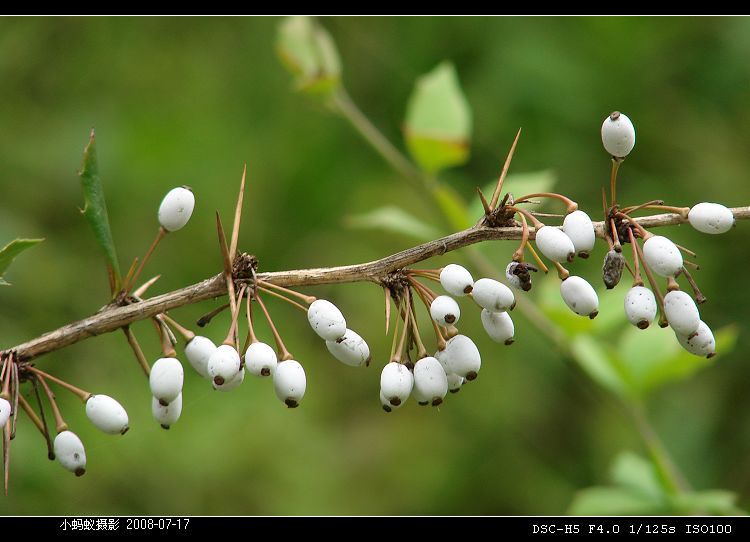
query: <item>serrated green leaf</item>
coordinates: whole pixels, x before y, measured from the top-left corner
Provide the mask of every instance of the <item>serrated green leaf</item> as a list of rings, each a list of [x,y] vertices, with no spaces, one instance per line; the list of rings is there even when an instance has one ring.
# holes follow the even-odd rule
[[[472,121],[470,107],[461,89],[455,68],[451,63],[443,62],[430,72],[419,78],[408,102],[404,130],[407,147],[412,156],[422,169],[431,174],[445,168],[463,164],[468,160],[472,126]]]
[[[401,208],[393,206],[385,206],[366,213],[347,217],[344,222],[345,226],[352,228],[381,230],[406,235],[421,241],[425,241],[437,238],[441,235],[436,229],[420,220]]]
[[[612,482],[616,485],[624,487],[653,497],[657,499],[661,499],[665,498],[665,494],[662,488],[657,474],[653,464],[635,453],[628,451],[624,451],[617,455],[610,469],[610,475]]]
[[[454,230],[461,230],[470,227],[472,223],[467,210],[467,206],[465,202],[455,190],[449,186],[442,184],[436,187],[433,192],[436,202]]]
[[[13,261],[19,254],[43,241],[45,239],[15,239],[0,250],[0,285],[4,286],[11,285],[3,277],[3,276]]]
[[[104,252],[107,262],[108,269],[110,269],[115,281],[114,291],[119,290],[121,281],[119,265],[109,222],[105,197],[101,180],[99,176],[95,145],[95,135],[92,129],[89,142],[84,150],[83,162],[79,174],[84,195],[84,207],[82,211],[92,229],[98,243]]]
[[[578,491],[575,496],[568,510],[568,514],[573,515],[605,516],[612,515],[661,515],[669,513],[668,508],[663,501],[643,493],[620,487],[608,487],[594,486]]]
[[[747,512],[736,506],[737,496],[735,493],[724,490],[707,490],[703,491],[684,493],[674,497],[673,502],[677,513],[685,515],[705,514],[714,515],[747,515]]]
[[[329,33],[319,25],[310,17],[297,16],[284,19],[279,25],[277,34],[276,49],[283,63],[295,77],[295,87],[299,90],[313,94],[326,94],[335,90],[340,85],[341,63],[335,43]]]
[[[503,191],[512,193],[516,197],[528,194],[542,192],[552,192],[558,180],[556,172],[551,169],[546,169],[532,172],[510,174],[506,176],[503,186]],[[469,219],[472,223],[475,222],[484,215],[483,207],[478,196],[473,198],[469,207]],[[489,200],[494,192],[497,181],[496,179],[487,183],[485,186],[481,187],[485,197]]]

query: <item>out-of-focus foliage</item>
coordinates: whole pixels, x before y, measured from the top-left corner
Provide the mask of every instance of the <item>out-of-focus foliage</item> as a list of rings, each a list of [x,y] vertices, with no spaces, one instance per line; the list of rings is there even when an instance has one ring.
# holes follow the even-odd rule
[[[109,299],[102,260],[78,211],[80,188],[76,173],[86,135],[94,125],[113,235],[123,262],[143,253],[154,234],[158,201],[173,185],[190,184],[196,195],[196,208],[189,226],[164,241],[142,277],[162,273],[153,295],[205,278],[221,269],[212,211],[231,216],[243,162],[248,162],[249,189],[240,248],[257,254],[264,270],[337,265],[374,259],[414,243],[401,233],[342,228],[345,218],[391,206],[442,232],[467,226],[479,219],[474,193],[497,177],[517,127],[524,129],[510,172],[515,175],[549,170],[556,186],[596,218],[601,205],[600,186],[608,182],[609,162],[598,137],[601,120],[613,109],[625,111],[635,123],[639,142],[622,167],[618,195],[630,204],[660,197],[677,206],[708,200],[733,206],[750,203],[745,152],[750,136],[746,91],[750,78],[750,21],[743,19],[589,18],[323,19],[341,57],[325,81],[344,79],[351,96],[392,141],[399,142],[415,80],[445,60],[452,62],[473,116],[469,163],[440,173],[443,183],[430,196],[415,191],[319,101],[289,91],[289,78],[276,57],[278,19],[77,19],[0,19],[0,163],[0,237],[11,240],[17,232],[47,238],[31,262],[20,260],[6,274],[16,288],[0,290],[0,339],[6,347],[95,311]],[[699,359],[669,361],[670,374],[688,377],[662,387],[662,360],[628,359],[630,372],[648,394],[656,428],[697,492],[666,503],[651,479],[645,449],[603,381],[579,364],[581,358],[547,340],[523,317],[516,315],[516,341],[510,348],[489,341],[471,304],[462,302],[461,330],[475,339],[484,357],[481,375],[438,409],[409,405],[388,416],[380,410],[377,395],[379,370],[391,343],[383,336],[382,291],[369,284],[309,288],[311,294],[337,301],[350,325],[369,341],[374,359],[369,369],[352,369],[334,361],[294,308],[270,306],[293,353],[307,366],[309,390],[300,408],[288,411],[275,397],[270,382],[248,378],[238,391],[222,395],[187,370],[183,418],[168,432],[151,420],[149,388],[120,333],[92,339],[38,360],[39,366],[91,391],[115,396],[129,411],[132,429],[123,437],[104,436],[90,426],[77,398],[59,393],[67,421],[87,444],[88,473],[78,480],[47,459],[42,439],[24,418],[14,441],[10,497],[0,504],[3,513],[342,514],[549,514],[600,510],[724,512],[750,504],[750,399],[746,392],[750,335],[746,312],[750,297],[742,270],[749,263],[750,225],[740,222],[732,232],[715,238],[684,227],[669,229],[670,238],[699,252],[701,286],[709,301],[700,311],[713,328],[736,330],[737,347],[690,376]],[[665,350],[678,347],[670,331],[654,329],[639,339],[621,320],[626,283],[601,294],[602,311],[595,322],[565,313],[565,344],[585,340],[652,353],[651,333]],[[547,311],[558,281],[537,276],[528,300]],[[603,249],[600,245],[588,261],[576,261],[571,270],[598,286]],[[476,248],[502,270],[516,243],[488,242]],[[158,343],[149,323],[134,326],[150,359],[158,356]],[[219,302],[176,310],[172,316],[188,325]],[[226,334],[227,314],[217,317],[204,332],[218,342]],[[301,63],[301,87],[314,80],[320,57]],[[466,250],[424,263],[428,268],[466,259]],[[518,196],[525,191],[508,178],[506,188]],[[446,220],[434,220],[435,204]],[[638,452],[622,461],[621,450]]]
[[[10,285],[3,276],[11,264],[19,254],[41,242],[44,239],[14,239],[14,240],[5,245],[0,251],[0,285]]]

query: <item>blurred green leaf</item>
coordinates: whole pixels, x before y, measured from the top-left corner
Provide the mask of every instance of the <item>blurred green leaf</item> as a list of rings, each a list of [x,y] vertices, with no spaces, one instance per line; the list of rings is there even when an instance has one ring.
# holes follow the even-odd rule
[[[108,263],[108,267],[114,278],[114,284],[113,293],[119,289],[121,280],[120,270],[115,247],[111,232],[106,203],[102,184],[99,176],[95,145],[95,135],[92,129],[90,139],[84,151],[82,168],[79,173],[84,195],[84,207],[82,211],[93,231],[97,241],[104,252]]]
[[[404,130],[407,146],[412,156],[423,170],[433,174],[442,169],[463,164],[468,160],[472,126],[470,107],[462,91],[454,66],[448,62],[443,62],[429,73],[419,78],[409,99]]]
[[[452,187],[440,183],[433,191],[435,199],[441,210],[448,220],[453,229],[460,230],[470,227],[473,223],[471,218],[467,210],[467,206],[465,202],[461,197]]]
[[[631,489],[653,497],[662,499],[665,495],[655,469],[651,463],[642,457],[630,451],[624,451],[617,455],[611,467],[610,474],[612,482],[616,485]]]
[[[336,46],[330,34],[311,17],[296,16],[287,18],[281,21],[278,28],[276,44],[277,51],[283,63],[295,77],[295,87],[299,90],[314,94],[323,94],[330,93],[340,85],[341,63]]]
[[[684,514],[735,515],[747,515],[747,512],[736,505],[737,495],[731,491],[723,490],[706,490],[704,491],[686,493],[675,496],[673,500],[677,513]]]
[[[426,241],[440,237],[440,233],[434,228],[418,219],[402,209],[394,206],[384,206],[364,214],[354,215],[346,217],[344,223],[346,227],[360,229],[370,229],[387,231],[406,235],[421,241]]]
[[[613,355],[606,351],[602,344],[590,335],[586,334],[581,334],[574,337],[571,344],[571,349],[575,360],[591,378],[599,384],[620,396],[626,395],[629,387],[618,369]]]
[[[3,276],[13,261],[19,254],[28,249],[43,241],[45,239],[15,239],[0,250],[0,285],[6,286],[10,284],[3,278]]]
[[[661,515],[669,512],[663,501],[631,489],[620,487],[606,487],[596,486],[583,489],[577,492],[568,510],[569,515],[603,515]]]
[[[541,192],[551,192],[558,180],[556,172],[551,169],[530,172],[510,174],[506,176],[503,186],[504,192],[511,192],[516,198],[526,194]],[[480,200],[478,195],[471,200],[468,212],[468,218],[472,224],[485,214]],[[481,187],[485,197],[489,200],[494,192],[497,181],[496,179]]]

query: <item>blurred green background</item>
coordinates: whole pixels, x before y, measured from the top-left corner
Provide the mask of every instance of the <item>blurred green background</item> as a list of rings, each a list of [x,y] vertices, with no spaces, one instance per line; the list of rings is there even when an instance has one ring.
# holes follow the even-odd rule
[[[444,232],[427,197],[411,189],[340,117],[330,114],[319,99],[296,92],[274,49],[278,18],[224,18],[0,18],[0,244],[16,237],[46,237],[46,242],[20,257],[5,277],[14,285],[0,289],[0,343],[5,348],[98,310],[109,298],[102,256],[78,209],[83,201],[76,173],[91,126],[96,128],[101,172],[122,267],[144,252],[157,230],[156,210],[161,197],[176,184],[192,185],[198,201],[190,225],[164,241],[143,276],[163,275],[151,294],[166,292],[207,277],[221,268],[212,213],[218,209],[229,223],[244,162],[248,163],[249,184],[240,247],[259,256],[263,271],[335,265],[375,259],[416,243],[410,236],[345,228],[346,217],[392,203]],[[373,349],[374,364],[358,371],[334,361],[300,314],[275,302],[270,305],[290,348],[308,369],[308,391],[300,408],[288,411],[275,397],[270,382],[250,378],[234,393],[217,393],[186,366],[184,415],[177,425],[165,432],[151,419],[149,387],[119,332],[83,342],[38,360],[39,366],[84,388],[117,397],[130,412],[131,432],[112,438],[93,430],[76,398],[59,392],[64,415],[86,444],[89,472],[79,480],[46,458],[43,440],[24,418],[11,451],[10,497],[0,499],[1,514],[563,514],[581,488],[610,484],[612,460],[624,451],[646,457],[643,441],[616,399],[518,313],[514,346],[493,344],[482,331],[478,311],[465,302],[461,330],[475,339],[484,356],[480,377],[436,410],[410,405],[386,416],[378,403],[379,372],[391,344],[383,335],[382,291],[370,284],[309,288],[305,292],[334,300]],[[554,171],[558,188],[598,218],[601,186],[609,179],[609,160],[600,145],[599,124],[613,108],[626,112],[637,126],[637,146],[621,170],[618,195],[629,204],[660,197],[677,206],[708,200],[735,206],[750,204],[747,168],[750,132],[750,20],[729,18],[459,18],[325,18],[320,21],[338,44],[348,93],[400,149],[406,104],[416,78],[446,59],[453,62],[474,116],[471,161],[440,176],[466,199],[497,176],[516,129],[524,127],[511,172]],[[735,322],[740,335],[735,349],[687,379],[676,379],[649,395],[647,411],[670,454],[695,489],[722,488],[739,494],[739,506],[750,507],[750,371],[748,367],[750,290],[746,284],[750,224],[740,223],[730,234],[711,238],[686,227],[670,229],[667,235],[699,252],[699,281],[709,301],[700,311],[715,330]],[[481,251],[503,269],[516,244],[492,242]],[[572,269],[597,284],[603,248],[589,260],[576,262]],[[150,358],[159,354],[150,323],[133,326]],[[173,312],[186,325],[219,303],[207,302]],[[206,332],[218,343],[225,335],[228,319],[223,315]],[[616,290],[602,294],[618,312],[628,278]],[[424,264],[433,267],[465,259],[458,253]],[[670,330],[659,330],[657,342],[676,344]],[[542,304],[543,279],[529,297]]]

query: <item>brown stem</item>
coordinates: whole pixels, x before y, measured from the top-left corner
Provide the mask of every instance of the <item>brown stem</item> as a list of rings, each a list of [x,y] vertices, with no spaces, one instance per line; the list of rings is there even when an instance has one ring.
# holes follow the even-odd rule
[[[536,230],[546,225],[540,221],[530,212],[524,209],[518,208],[512,206],[508,209],[513,211],[522,215],[526,216],[527,219],[531,221]]]
[[[225,303],[199,318],[195,323],[200,327],[204,327],[216,316],[231,306],[229,303]]]
[[[395,350],[399,335],[400,319],[398,316],[396,319],[390,352],[389,361],[394,361]],[[402,305],[400,301],[395,303],[397,312],[400,316],[401,310],[400,305]]]
[[[159,316],[162,319],[177,331],[184,339],[186,343],[191,341],[195,337],[195,333],[188,329],[182,326],[176,321],[165,313]]]
[[[693,291],[695,300],[697,304],[703,304],[708,299],[703,295],[694,279],[687,269],[683,266],[682,270],[684,275],[687,280]]]
[[[566,206],[567,213],[572,213],[578,209],[578,204],[569,198],[561,194],[545,192],[534,193],[523,196],[515,200],[514,204],[522,203],[533,198],[544,198],[557,199],[564,203]]]
[[[555,260],[554,264],[557,269],[558,275],[561,281],[565,280],[570,276],[570,272],[560,263],[556,261]]]
[[[44,425],[39,417],[33,410],[29,404],[23,396],[19,396],[19,404],[24,411],[32,422],[46,439],[46,434]]]
[[[534,248],[532,244],[527,244],[526,249],[527,247],[532,256],[545,274],[547,274],[549,271],[548,267],[545,264]]]
[[[264,303],[259,295],[255,297],[268,323],[275,340],[277,347],[279,360],[284,361],[293,359],[292,354],[287,349]]]
[[[309,310],[302,305],[268,288],[262,286],[258,286],[258,290],[269,295],[276,297],[290,304],[304,313],[307,314],[308,311]]]
[[[633,286],[643,286],[643,281],[641,276],[640,269],[638,251],[636,246],[637,242],[632,231],[632,228],[628,227],[628,233],[630,241],[632,248],[634,265],[633,274],[634,279]]]
[[[411,329],[418,348],[418,358],[421,359],[427,356],[427,351],[421,338],[416,317],[416,313],[413,300],[410,294],[409,287],[406,289],[407,307],[411,314]]]
[[[93,394],[90,393],[43,371],[33,366],[29,366],[28,370],[40,377],[40,381],[49,380],[69,391],[81,399],[85,404]]]
[[[54,416],[56,425],[56,431],[58,434],[69,429],[63,418],[56,401],[55,396],[43,377],[37,374],[36,377],[45,392]]]
[[[147,377],[150,377],[150,366],[135,336],[130,327],[126,325],[122,329],[130,346],[133,351],[138,362]]]
[[[633,212],[647,208],[654,208],[651,206],[662,206],[665,202],[662,200],[652,200],[638,205],[630,206],[620,209],[625,213],[632,215]]]
[[[242,305],[242,301],[247,285],[243,284],[240,288],[235,304],[235,309],[233,313],[229,330],[226,338],[222,344],[232,346],[237,350],[239,349],[237,338],[237,333],[239,313]]]
[[[153,322],[160,339],[163,358],[176,358],[176,351],[170,337],[165,325],[157,319],[153,318]]]
[[[529,236],[529,230],[527,221],[525,215],[521,214],[520,215],[522,226],[522,232],[521,241],[519,246],[517,250],[513,253],[512,257],[512,261],[517,262],[523,262],[524,258],[524,251],[527,245]]]
[[[262,280],[258,280],[257,284],[267,289],[272,288],[291,296],[296,297],[300,299],[305,303],[309,305],[313,303],[317,299],[313,296],[309,296],[301,293],[294,290],[290,289]]]
[[[407,336],[410,328],[410,311],[408,306],[408,302],[406,300],[409,298],[408,289],[407,287],[407,293],[405,293],[405,303],[407,303],[404,318],[404,326],[401,338],[396,352],[393,357],[391,361],[395,361],[402,362],[404,345],[405,345]]]
[[[610,182],[611,198],[611,205],[614,206],[616,205],[616,188],[617,176],[621,160],[623,160],[613,157],[612,160],[612,165]]]
[[[54,448],[44,410],[42,399],[39,391],[39,387],[37,379],[31,379],[35,397],[39,410],[39,416],[41,419],[44,431],[44,435],[46,442],[49,460],[54,460],[55,458]]]
[[[498,202],[502,191],[502,187],[515,151],[521,132],[521,128],[519,128],[509,152],[507,156],[497,183],[489,206],[494,209]]]
[[[660,327],[666,327],[668,324],[664,309],[664,298],[661,292],[654,276],[644,257],[640,244],[636,243],[635,245],[638,253],[638,256],[642,264],[642,267],[646,274],[653,292],[657,300],[660,313],[659,323]]]
[[[217,232],[223,264],[224,272],[224,279],[226,286],[226,291],[228,295],[231,312],[233,315],[236,309],[235,300],[234,281],[232,275],[232,261],[227,244],[223,226],[218,211],[216,213],[216,220]]]
[[[443,333],[440,327],[430,315],[430,304],[427,299],[419,288],[415,288],[416,292],[425,306],[427,312],[430,317],[429,319],[433,328],[434,333],[435,333],[438,350],[442,351],[445,349],[446,343]]]
[[[159,230],[156,237],[149,248],[147,252],[136,271],[133,275],[130,281],[125,287],[125,291],[128,291],[137,280],[146,264],[149,260],[158,245],[163,238],[169,233],[164,227],[160,226]]]
[[[228,294],[227,287],[223,273],[186,287],[125,306],[109,306],[93,315],[37,337],[24,343],[7,348],[5,352],[16,350],[19,361],[26,361],[82,341],[90,337],[113,331],[133,323],[173,309]],[[365,263],[336,267],[294,270],[258,274],[258,279],[287,287],[356,282],[370,282],[379,283],[392,272],[435,256],[488,240],[520,240],[522,233],[522,227],[491,227],[479,225],[405,250],[378,260]],[[686,221],[678,214],[661,214],[638,218],[638,224],[645,228],[652,228],[680,224]],[[750,219],[750,206],[731,209],[736,220]],[[594,225],[597,236],[604,239],[605,224],[597,221]]]

